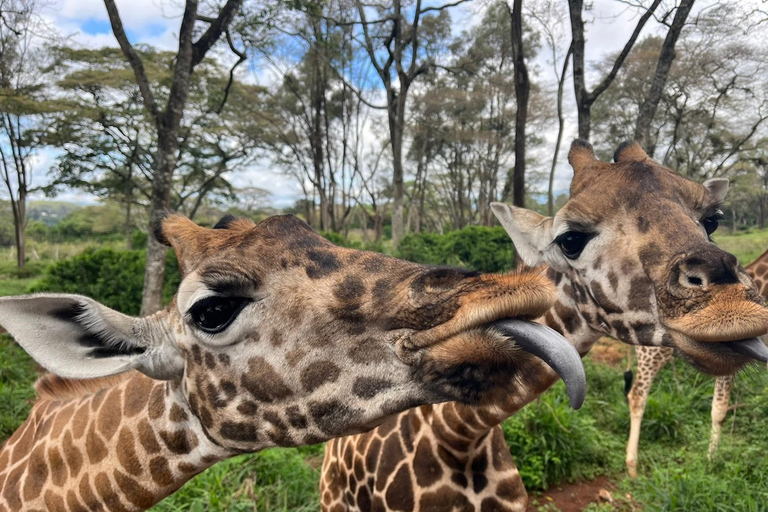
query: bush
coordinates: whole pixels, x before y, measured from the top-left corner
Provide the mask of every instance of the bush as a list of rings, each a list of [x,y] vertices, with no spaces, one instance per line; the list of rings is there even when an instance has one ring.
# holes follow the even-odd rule
[[[513,247],[510,239],[502,227],[493,227],[471,226],[461,230],[449,232],[445,234],[426,233],[415,235],[408,235],[401,241],[396,254],[400,258],[420,263],[458,266],[484,272],[501,272],[511,269],[513,254]]]
[[[92,298],[109,307],[130,315],[138,315],[140,311],[146,255],[144,250],[124,251],[109,249],[88,249],[80,255],[55,263],[48,268],[43,278],[30,288],[29,292],[56,292],[81,294]],[[166,281],[164,289],[164,299],[167,303],[175,292],[180,281],[177,262],[174,253],[169,250],[166,266]]]

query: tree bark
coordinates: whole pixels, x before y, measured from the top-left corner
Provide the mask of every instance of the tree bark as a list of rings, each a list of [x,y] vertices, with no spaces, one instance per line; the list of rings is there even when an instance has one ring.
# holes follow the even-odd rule
[[[656,142],[651,140],[650,129],[668,77],[671,66],[675,58],[675,46],[684,25],[689,15],[695,0],[683,0],[678,7],[672,23],[665,38],[658,61],[651,87],[648,94],[640,108],[635,130],[634,140],[640,144],[652,158]]]
[[[515,133],[515,160],[513,184],[513,205],[520,207],[525,207],[525,169],[526,129],[530,91],[530,81],[524,55],[522,19],[522,0],[514,0],[512,9],[505,3],[511,18],[511,32],[513,64],[515,82],[516,104]]]
[[[197,19],[198,0],[186,0],[179,31],[179,44],[174,66],[169,96],[165,109],[161,111],[152,92],[141,58],[130,43],[126,35],[114,0],[104,0],[113,33],[132,68],[145,106],[157,129],[158,148],[155,157],[149,218],[151,226],[156,226],[162,221],[171,205],[171,187],[179,143],[178,133],[189,90],[190,76],[194,68],[227,29],[243,0],[228,0],[197,42],[193,42],[194,26]],[[150,235],[147,244],[147,259],[142,300],[141,315],[148,315],[162,308],[162,291],[165,274],[165,259],[166,247]]]
[[[573,48],[571,43],[564,59],[562,71],[558,80],[557,103],[558,127],[558,133],[549,176],[548,185],[548,214],[550,217],[554,215],[554,205],[553,188],[554,178],[558,156],[562,140],[564,129],[563,96],[564,92],[564,84],[569,62]]]
[[[584,0],[569,0],[569,10],[572,33],[573,59],[573,77],[578,116],[578,133],[580,139],[589,141],[591,120],[591,107],[600,95],[610,86],[637,39],[644,26],[660,4],[662,0],[654,0],[652,4],[640,18],[632,34],[615,61],[611,70],[591,92],[587,89],[585,79],[585,49],[584,24],[582,14]]]

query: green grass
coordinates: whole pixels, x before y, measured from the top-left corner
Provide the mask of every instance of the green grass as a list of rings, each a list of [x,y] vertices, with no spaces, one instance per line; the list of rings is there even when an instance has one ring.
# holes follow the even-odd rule
[[[768,247],[768,229],[763,229],[751,228],[745,231],[739,231],[731,235],[727,229],[722,228],[714,234],[713,238],[717,245],[738,257],[741,264],[745,265],[750,263],[763,253]]]

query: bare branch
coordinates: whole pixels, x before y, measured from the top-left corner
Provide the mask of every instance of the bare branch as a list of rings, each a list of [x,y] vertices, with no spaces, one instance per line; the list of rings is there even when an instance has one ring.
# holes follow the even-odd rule
[[[229,25],[238,10],[242,4],[243,0],[227,0],[227,2],[221,10],[218,16],[210,22],[210,25],[204,34],[194,43],[192,54],[191,67],[196,66],[205,56],[208,51],[219,38]],[[198,14],[197,18],[202,20]]]

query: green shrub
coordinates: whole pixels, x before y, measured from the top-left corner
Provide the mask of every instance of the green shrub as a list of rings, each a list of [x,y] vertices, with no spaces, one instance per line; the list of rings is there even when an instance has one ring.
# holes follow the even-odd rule
[[[458,266],[485,272],[501,272],[511,269],[513,253],[513,247],[511,241],[502,227],[494,227],[471,226],[461,230],[449,232],[445,234],[425,233],[407,236],[401,241],[396,254],[400,258],[420,263]]]
[[[125,314],[136,315],[140,313],[146,255],[144,250],[124,251],[109,249],[88,249],[80,255],[52,264],[41,279],[30,288],[29,292],[50,292],[73,293],[85,295]],[[175,292],[180,281],[177,262],[173,251],[168,251],[166,267],[166,281],[164,289],[164,299],[167,303]]]
[[[0,334],[0,446],[17,429],[28,416],[31,406],[31,401],[35,395],[32,384],[36,378],[33,362],[26,352],[14,342],[8,334]]]

